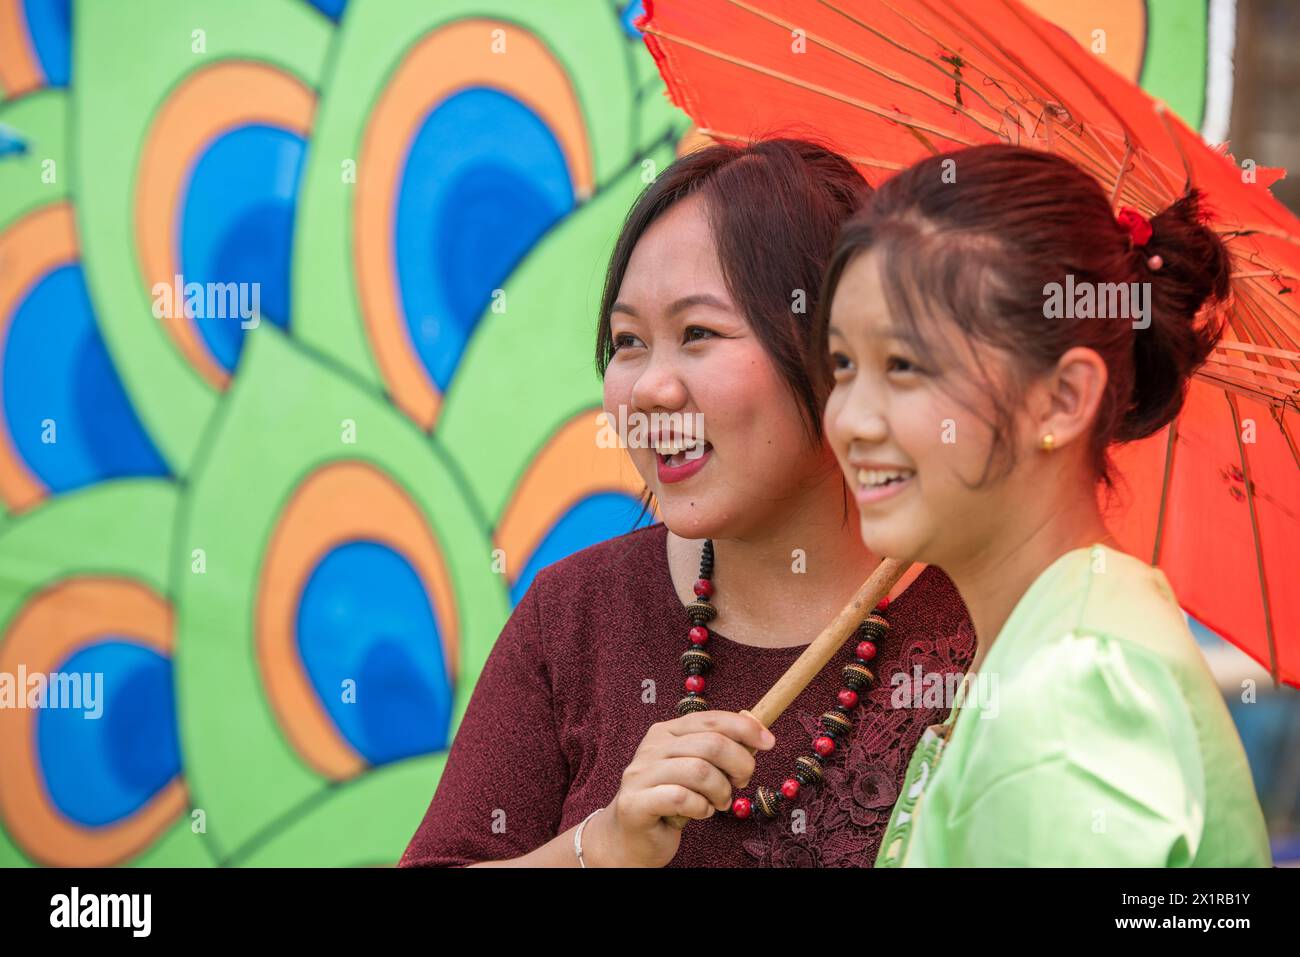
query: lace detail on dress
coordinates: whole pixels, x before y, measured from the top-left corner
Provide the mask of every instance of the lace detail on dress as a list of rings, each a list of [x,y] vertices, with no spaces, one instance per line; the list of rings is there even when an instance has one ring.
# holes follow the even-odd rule
[[[970,625],[964,624],[956,634],[937,638],[913,637],[882,651],[875,685],[855,710],[853,731],[849,737],[847,761],[841,753],[828,764],[823,783],[805,792],[792,809],[782,811],[775,820],[755,820],[757,834],[743,842],[744,851],[761,867],[872,867],[886,827],[903,783],[911,754],[928,726],[946,720],[949,708],[893,707],[890,699],[895,688],[894,675],[903,672],[911,679],[918,664],[923,674],[965,674],[973,656],[975,641]],[[820,714],[799,710],[799,718],[809,741],[820,730]],[[804,812],[802,829],[795,832],[791,823],[799,810]]]

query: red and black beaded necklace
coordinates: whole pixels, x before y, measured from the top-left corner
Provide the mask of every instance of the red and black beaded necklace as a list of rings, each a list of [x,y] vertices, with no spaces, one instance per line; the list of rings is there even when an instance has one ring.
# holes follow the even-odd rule
[[[756,786],[753,801],[743,795],[734,799],[730,813],[738,819],[749,818],[755,804],[766,819],[774,818],[785,801],[794,801],[802,786],[821,784],[826,761],[836,751],[838,740],[851,732],[853,726],[849,716],[859,701],[859,691],[870,688],[876,678],[867,665],[877,655],[877,644],[887,636],[889,625],[883,614],[889,602],[886,597],[856,630],[856,661],[843,667],[842,674],[844,687],[838,693],[836,707],[820,716],[821,731],[812,741],[812,754],[797,757],[793,774],[776,790],[766,786]],[[681,657],[687,695],[677,703],[678,716],[708,710],[708,703],[702,695],[706,682],[704,675],[712,670],[713,658],[703,647],[711,637],[707,623],[716,618],[717,610],[712,603],[713,543],[709,538],[702,548],[699,576],[694,586],[695,600],[685,607],[692,625],[688,633],[690,646]]]

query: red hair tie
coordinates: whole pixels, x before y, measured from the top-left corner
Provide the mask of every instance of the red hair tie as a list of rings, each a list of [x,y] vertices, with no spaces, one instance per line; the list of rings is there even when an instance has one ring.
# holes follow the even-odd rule
[[[1118,224],[1128,232],[1134,246],[1139,247],[1145,246],[1152,236],[1152,227],[1149,220],[1134,208],[1125,206],[1120,209],[1116,217]]]

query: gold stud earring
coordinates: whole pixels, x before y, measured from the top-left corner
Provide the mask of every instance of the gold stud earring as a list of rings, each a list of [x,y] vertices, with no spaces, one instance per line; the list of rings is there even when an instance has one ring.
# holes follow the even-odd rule
[[[1055,438],[1053,433],[1048,432],[1040,439],[1040,447],[1045,451],[1050,452],[1054,450],[1055,444]]]

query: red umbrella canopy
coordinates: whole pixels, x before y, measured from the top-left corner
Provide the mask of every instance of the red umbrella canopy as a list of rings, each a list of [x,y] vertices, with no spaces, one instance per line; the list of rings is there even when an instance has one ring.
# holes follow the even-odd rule
[[[705,134],[719,141],[740,143],[776,135],[812,136],[850,157],[873,185],[927,155],[995,141],[1013,143],[1063,154],[1097,177],[1117,207],[1131,206],[1152,217],[1191,186],[1199,187],[1233,258],[1233,291],[1221,345],[1194,378],[1179,419],[1155,436],[1117,449],[1123,496],[1107,517],[1124,549],[1162,568],[1187,611],[1268,668],[1276,681],[1300,687],[1300,361],[1300,221],[1273,198],[1267,187],[1283,173],[1234,161],[1223,149],[1211,147],[1159,103],[1016,0],[654,0],[645,0],[645,15],[637,22],[667,84],[668,94]]]

